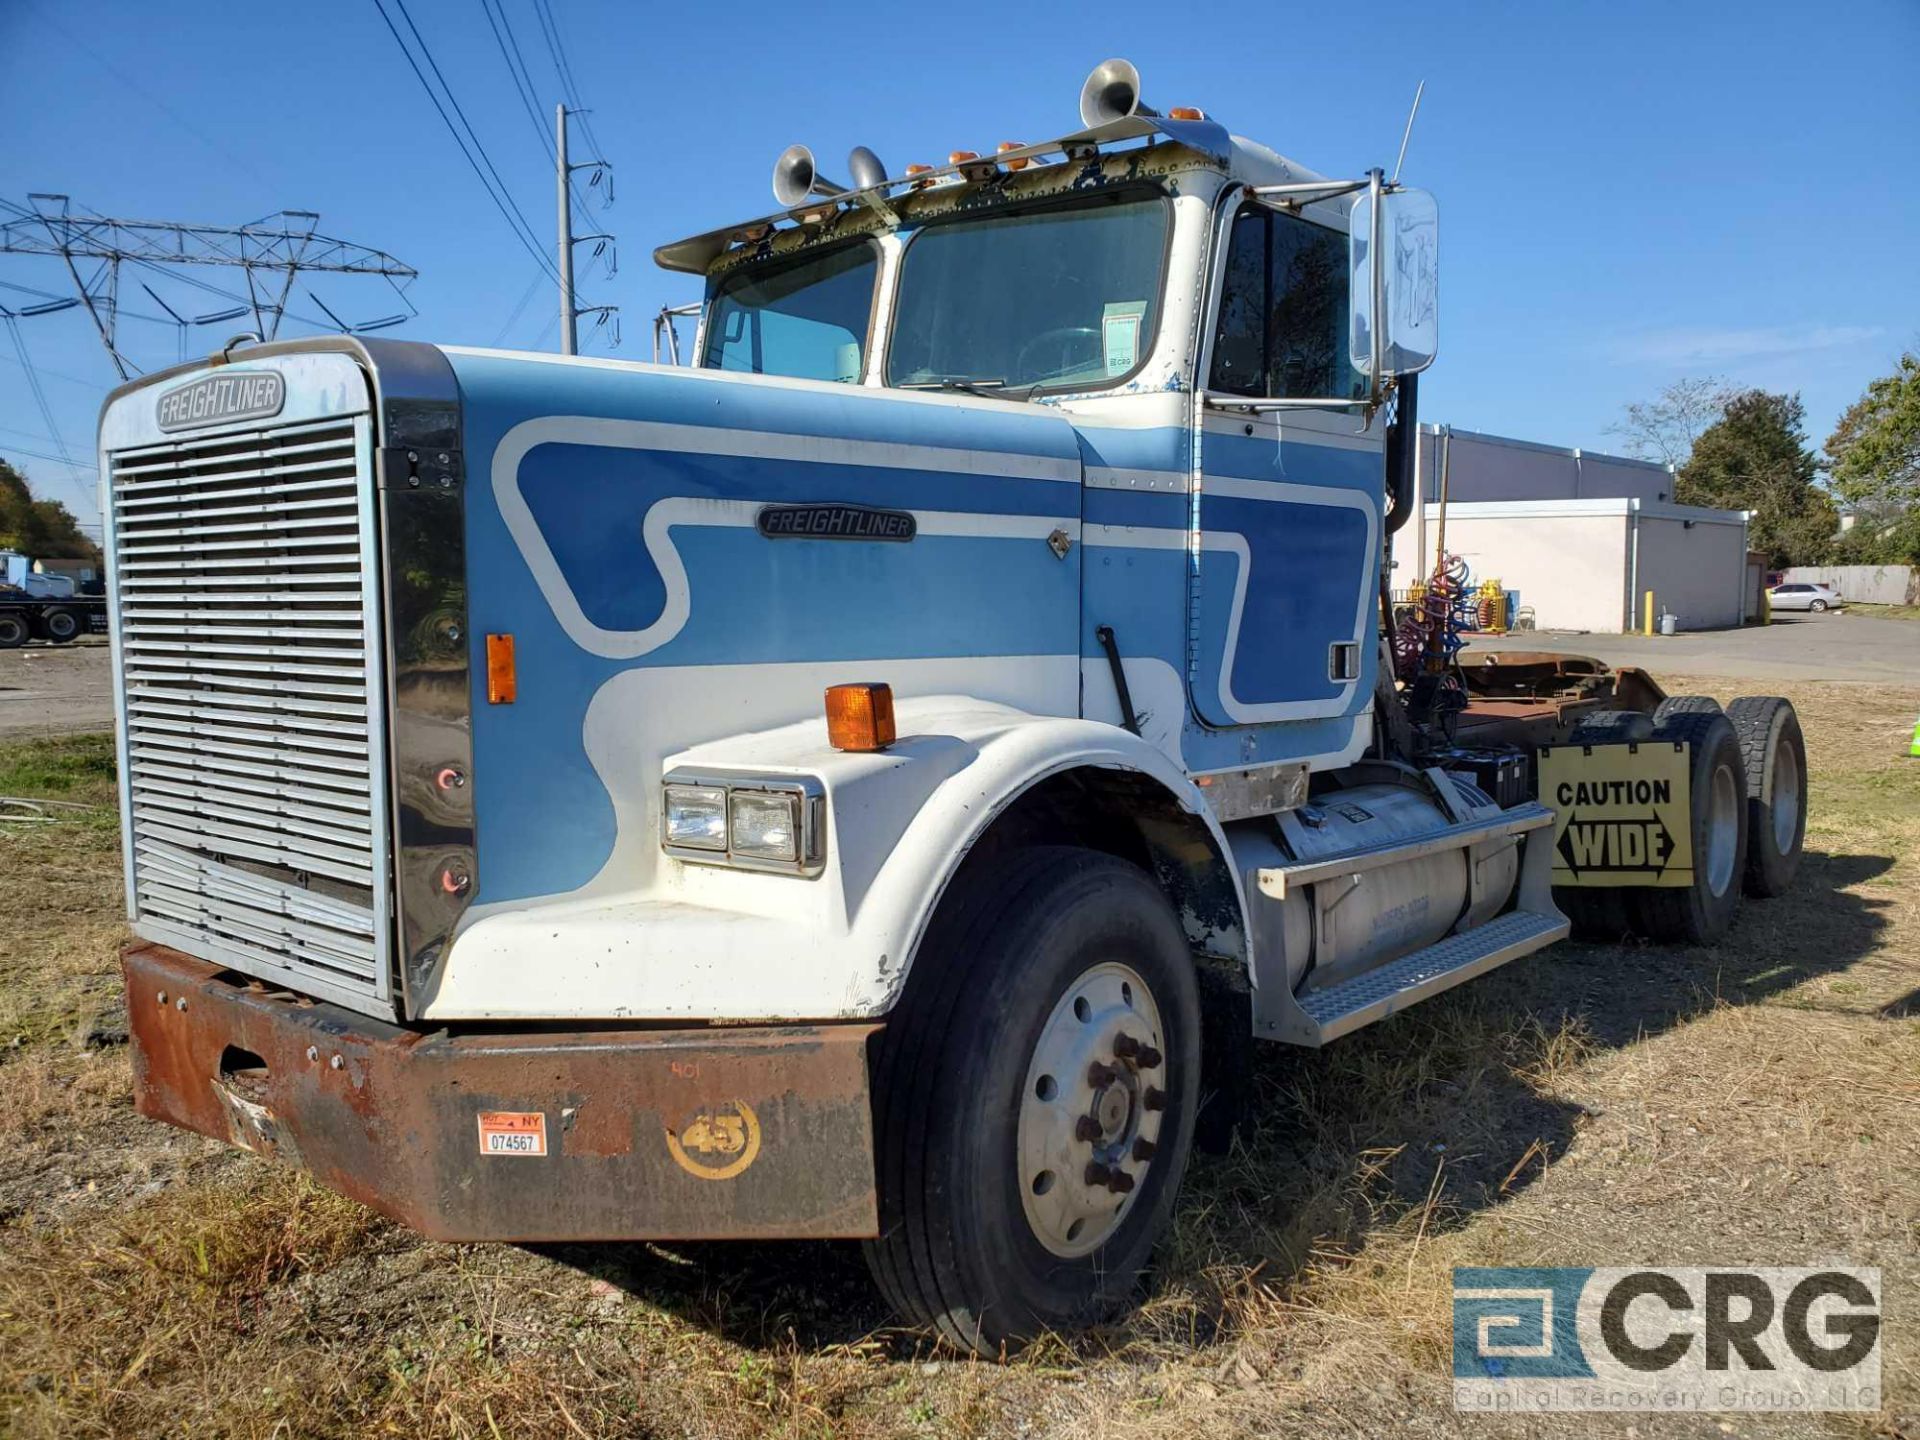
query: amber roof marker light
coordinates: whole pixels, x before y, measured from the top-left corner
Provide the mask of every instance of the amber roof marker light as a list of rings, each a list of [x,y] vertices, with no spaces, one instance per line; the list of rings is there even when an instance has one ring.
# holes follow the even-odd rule
[[[831,686],[824,692],[829,744],[839,750],[858,753],[881,752],[896,742],[897,736],[892,692],[889,684],[867,682]]]

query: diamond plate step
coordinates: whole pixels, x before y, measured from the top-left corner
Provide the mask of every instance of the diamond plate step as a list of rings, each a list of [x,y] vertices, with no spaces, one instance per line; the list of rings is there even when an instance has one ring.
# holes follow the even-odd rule
[[[1318,1028],[1317,1043],[1324,1043],[1387,1016],[1518,957],[1559,941],[1569,933],[1569,922],[1562,916],[1516,911],[1342,983],[1296,997],[1301,1010]]]

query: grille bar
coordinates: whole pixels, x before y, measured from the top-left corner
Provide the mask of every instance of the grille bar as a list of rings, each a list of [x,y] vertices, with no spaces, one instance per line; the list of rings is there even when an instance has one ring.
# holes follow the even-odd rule
[[[351,416],[190,438],[110,454],[114,583],[136,931],[216,961],[377,1015],[392,1012],[378,584],[372,540],[371,429],[366,416]]]

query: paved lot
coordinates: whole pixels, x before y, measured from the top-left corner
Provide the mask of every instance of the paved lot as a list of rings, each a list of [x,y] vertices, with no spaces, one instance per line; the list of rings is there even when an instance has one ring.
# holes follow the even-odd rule
[[[1472,642],[1471,650],[1549,650],[1590,655],[1612,664],[1636,665],[1651,671],[1657,680],[1662,673],[1789,680],[1920,684],[1920,622],[1844,613],[1778,616],[1771,626],[1655,637],[1549,632]]]

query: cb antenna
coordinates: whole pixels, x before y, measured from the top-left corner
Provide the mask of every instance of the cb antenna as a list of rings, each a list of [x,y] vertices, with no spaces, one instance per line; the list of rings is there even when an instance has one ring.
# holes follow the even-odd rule
[[[1424,90],[1424,78],[1418,85],[1407,122],[1391,182],[1396,184],[1402,167],[1411,133]]]

